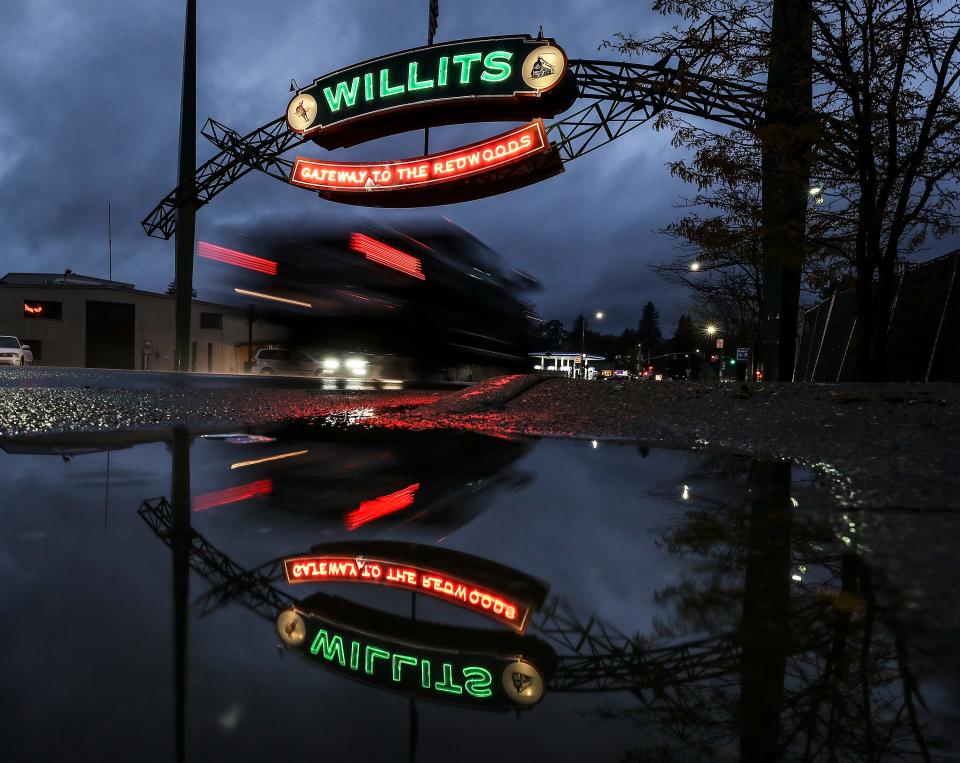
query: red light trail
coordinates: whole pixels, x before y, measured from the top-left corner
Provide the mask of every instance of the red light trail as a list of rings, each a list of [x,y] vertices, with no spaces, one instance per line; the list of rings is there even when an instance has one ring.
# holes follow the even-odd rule
[[[277,274],[277,263],[273,261],[216,245],[208,242],[199,241],[197,252],[198,256],[274,276]]]
[[[370,260],[412,276],[421,280],[426,280],[421,268],[421,261],[417,258],[407,254],[378,240],[361,233],[353,232],[350,238],[350,246],[351,250],[362,253]]]
[[[247,484],[205,494],[194,497],[192,501],[192,511],[197,512],[219,506],[236,502],[263,495],[269,495],[272,491],[272,479],[264,479]]]
[[[345,516],[344,521],[346,529],[351,531],[368,523],[384,516],[405,509],[414,503],[414,493],[420,488],[420,483],[415,483],[393,493],[367,501],[362,501],[359,507]]]

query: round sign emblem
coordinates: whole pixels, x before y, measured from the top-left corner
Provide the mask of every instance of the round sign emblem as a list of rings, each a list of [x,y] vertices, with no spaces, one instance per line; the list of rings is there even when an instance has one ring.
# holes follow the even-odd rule
[[[535,704],[542,698],[544,691],[543,679],[537,669],[531,663],[516,661],[507,666],[504,670],[502,680],[504,689],[509,697],[518,704],[529,705]]]
[[[295,131],[301,131],[305,130],[311,126],[317,117],[318,111],[316,100],[308,94],[301,94],[295,96],[291,101],[288,107],[286,116],[288,125]]]
[[[289,646],[298,646],[304,642],[306,635],[306,626],[301,616],[295,610],[284,610],[279,615],[276,622],[277,631],[283,642]]]
[[[522,66],[522,76],[524,81],[528,86],[541,90],[547,90],[558,82],[564,74],[566,66],[566,58],[561,49],[551,45],[545,45],[536,48],[528,54]]]

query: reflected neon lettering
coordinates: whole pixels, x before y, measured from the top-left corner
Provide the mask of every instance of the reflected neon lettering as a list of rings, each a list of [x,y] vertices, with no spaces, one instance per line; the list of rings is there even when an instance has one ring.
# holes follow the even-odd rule
[[[362,582],[395,586],[441,598],[495,618],[514,627],[522,627],[525,619],[526,608],[505,596],[436,571],[422,569],[416,566],[369,559],[336,557],[324,558],[311,558],[290,559],[283,561],[288,583],[317,582]]]
[[[464,677],[464,689],[472,696],[480,698],[490,697],[492,694],[491,686],[492,682],[492,676],[489,670],[481,667],[473,666],[468,666],[463,668],[462,672]]]
[[[343,641],[340,635],[335,636],[331,639],[327,631],[320,628],[310,648],[311,653],[316,655],[322,651],[323,658],[329,661],[336,659],[342,667],[345,663]]]
[[[382,647],[363,643],[356,639],[349,639],[349,662],[345,656],[345,637],[326,628],[320,628],[309,647],[309,653],[322,660],[347,669],[351,672],[396,684],[419,685],[422,689],[450,695],[465,695],[481,700],[492,696],[493,677],[489,669],[476,665],[466,665],[459,667],[445,660],[436,667],[429,658],[398,652],[394,652]]]

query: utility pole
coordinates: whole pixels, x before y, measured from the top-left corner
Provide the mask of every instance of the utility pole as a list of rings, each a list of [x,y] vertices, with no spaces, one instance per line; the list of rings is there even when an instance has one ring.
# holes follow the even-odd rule
[[[196,161],[196,0],[186,0],[186,9],[178,172],[177,226],[175,236],[175,304],[176,370],[185,373],[189,368],[190,332],[191,327],[193,262],[196,220],[196,201],[193,181]]]
[[[435,34],[438,27],[439,7],[439,0],[429,0],[428,9],[428,28],[427,45],[431,47],[434,43]],[[429,127],[424,128],[424,156],[429,155]]]
[[[108,201],[108,281],[112,282],[112,233],[111,210],[111,205]]]
[[[801,273],[804,257],[806,210],[808,204],[810,151],[813,139],[812,78],[812,0],[773,0],[767,92],[766,116],[760,131],[762,155],[762,215],[761,238],[762,253],[761,358],[765,378],[772,381],[791,381],[793,374]]]

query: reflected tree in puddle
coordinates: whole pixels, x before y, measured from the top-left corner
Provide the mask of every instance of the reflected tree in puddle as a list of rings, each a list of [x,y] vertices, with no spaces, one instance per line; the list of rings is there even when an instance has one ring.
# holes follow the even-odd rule
[[[631,722],[653,731],[660,742],[651,747],[626,751],[624,761],[739,759],[743,761],[936,760],[936,746],[918,716],[922,700],[910,671],[905,640],[880,618],[868,568],[837,541],[832,527],[820,520],[804,518],[791,501],[791,467],[786,462],[752,463],[747,499],[739,502],[701,497],[690,502],[677,523],[661,532],[658,540],[671,554],[686,557],[688,572],[682,580],[657,592],[656,601],[668,613],[658,624],[656,636],[643,644],[643,651],[681,655],[689,664],[665,662],[660,676],[647,671],[634,692],[639,702],[627,710],[602,707],[595,712],[599,718]],[[714,463],[716,477],[722,475],[724,463]],[[735,461],[725,465],[736,471]]]
[[[830,523],[799,513],[791,495],[791,467],[785,463],[754,463],[743,482],[744,461],[716,458],[706,463],[713,482],[685,493],[684,510],[675,523],[659,532],[657,542],[671,554],[685,559],[685,576],[655,594],[663,615],[651,636],[626,637],[604,625],[602,615],[578,612],[555,596],[532,624],[533,630],[554,645],[559,659],[548,692],[631,692],[637,701],[627,708],[602,705],[591,714],[599,720],[633,723],[651,734],[652,745],[623,752],[623,760],[883,760],[936,760],[940,749],[921,721],[922,701],[911,673],[904,639],[879,616],[869,569],[840,542]],[[240,567],[189,527],[189,440],[184,436],[173,444],[174,480],[171,503],[145,502],[140,514],[173,551],[178,757],[182,755],[188,566],[215,585],[197,602],[203,612],[236,602],[271,620],[296,601],[273,585],[281,579],[279,559],[249,570]],[[416,750],[416,710],[411,704],[410,751]],[[746,489],[746,498],[730,496],[731,485]]]

